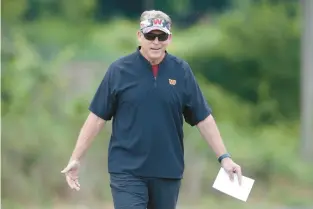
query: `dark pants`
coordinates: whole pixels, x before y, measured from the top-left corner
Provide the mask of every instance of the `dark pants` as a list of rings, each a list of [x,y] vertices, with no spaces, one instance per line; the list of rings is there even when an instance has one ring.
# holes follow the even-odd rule
[[[110,174],[110,185],[114,203],[114,209],[119,209],[175,209],[178,198],[179,191],[181,183],[181,179],[172,179],[150,178],[137,177],[127,174]]]

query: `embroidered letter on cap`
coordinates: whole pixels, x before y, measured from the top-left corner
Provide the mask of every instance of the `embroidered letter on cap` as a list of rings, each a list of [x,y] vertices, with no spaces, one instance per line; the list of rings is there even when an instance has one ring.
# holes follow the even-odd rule
[[[163,21],[161,20],[163,19],[154,19],[153,21],[154,25],[161,25]]]

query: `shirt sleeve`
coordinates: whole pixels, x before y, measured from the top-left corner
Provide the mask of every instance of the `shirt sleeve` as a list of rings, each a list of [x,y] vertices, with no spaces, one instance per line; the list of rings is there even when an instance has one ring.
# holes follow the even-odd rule
[[[108,69],[97,90],[93,98],[89,107],[89,110],[96,115],[104,120],[111,120],[115,114],[117,101],[116,103],[116,95],[114,87],[114,78],[113,76],[114,66],[111,65]]]
[[[185,69],[186,97],[185,104],[184,108],[183,113],[185,120],[188,124],[192,126],[196,125],[200,122],[202,121],[212,113],[212,111],[207,102],[200,88],[192,71],[190,67],[186,62],[185,65]]]

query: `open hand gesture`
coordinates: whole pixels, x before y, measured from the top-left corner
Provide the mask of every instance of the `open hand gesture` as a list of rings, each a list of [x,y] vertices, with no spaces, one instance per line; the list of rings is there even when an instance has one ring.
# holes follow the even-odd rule
[[[80,165],[79,161],[75,160],[71,161],[70,161],[68,165],[60,172],[63,173],[64,173],[66,177],[66,180],[71,189],[75,189],[77,191],[81,190],[80,189],[80,185],[78,181],[78,170]]]

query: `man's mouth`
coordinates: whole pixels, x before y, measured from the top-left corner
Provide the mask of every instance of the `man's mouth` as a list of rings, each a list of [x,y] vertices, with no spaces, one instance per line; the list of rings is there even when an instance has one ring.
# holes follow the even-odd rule
[[[150,49],[156,51],[162,49],[160,48],[152,48]]]

